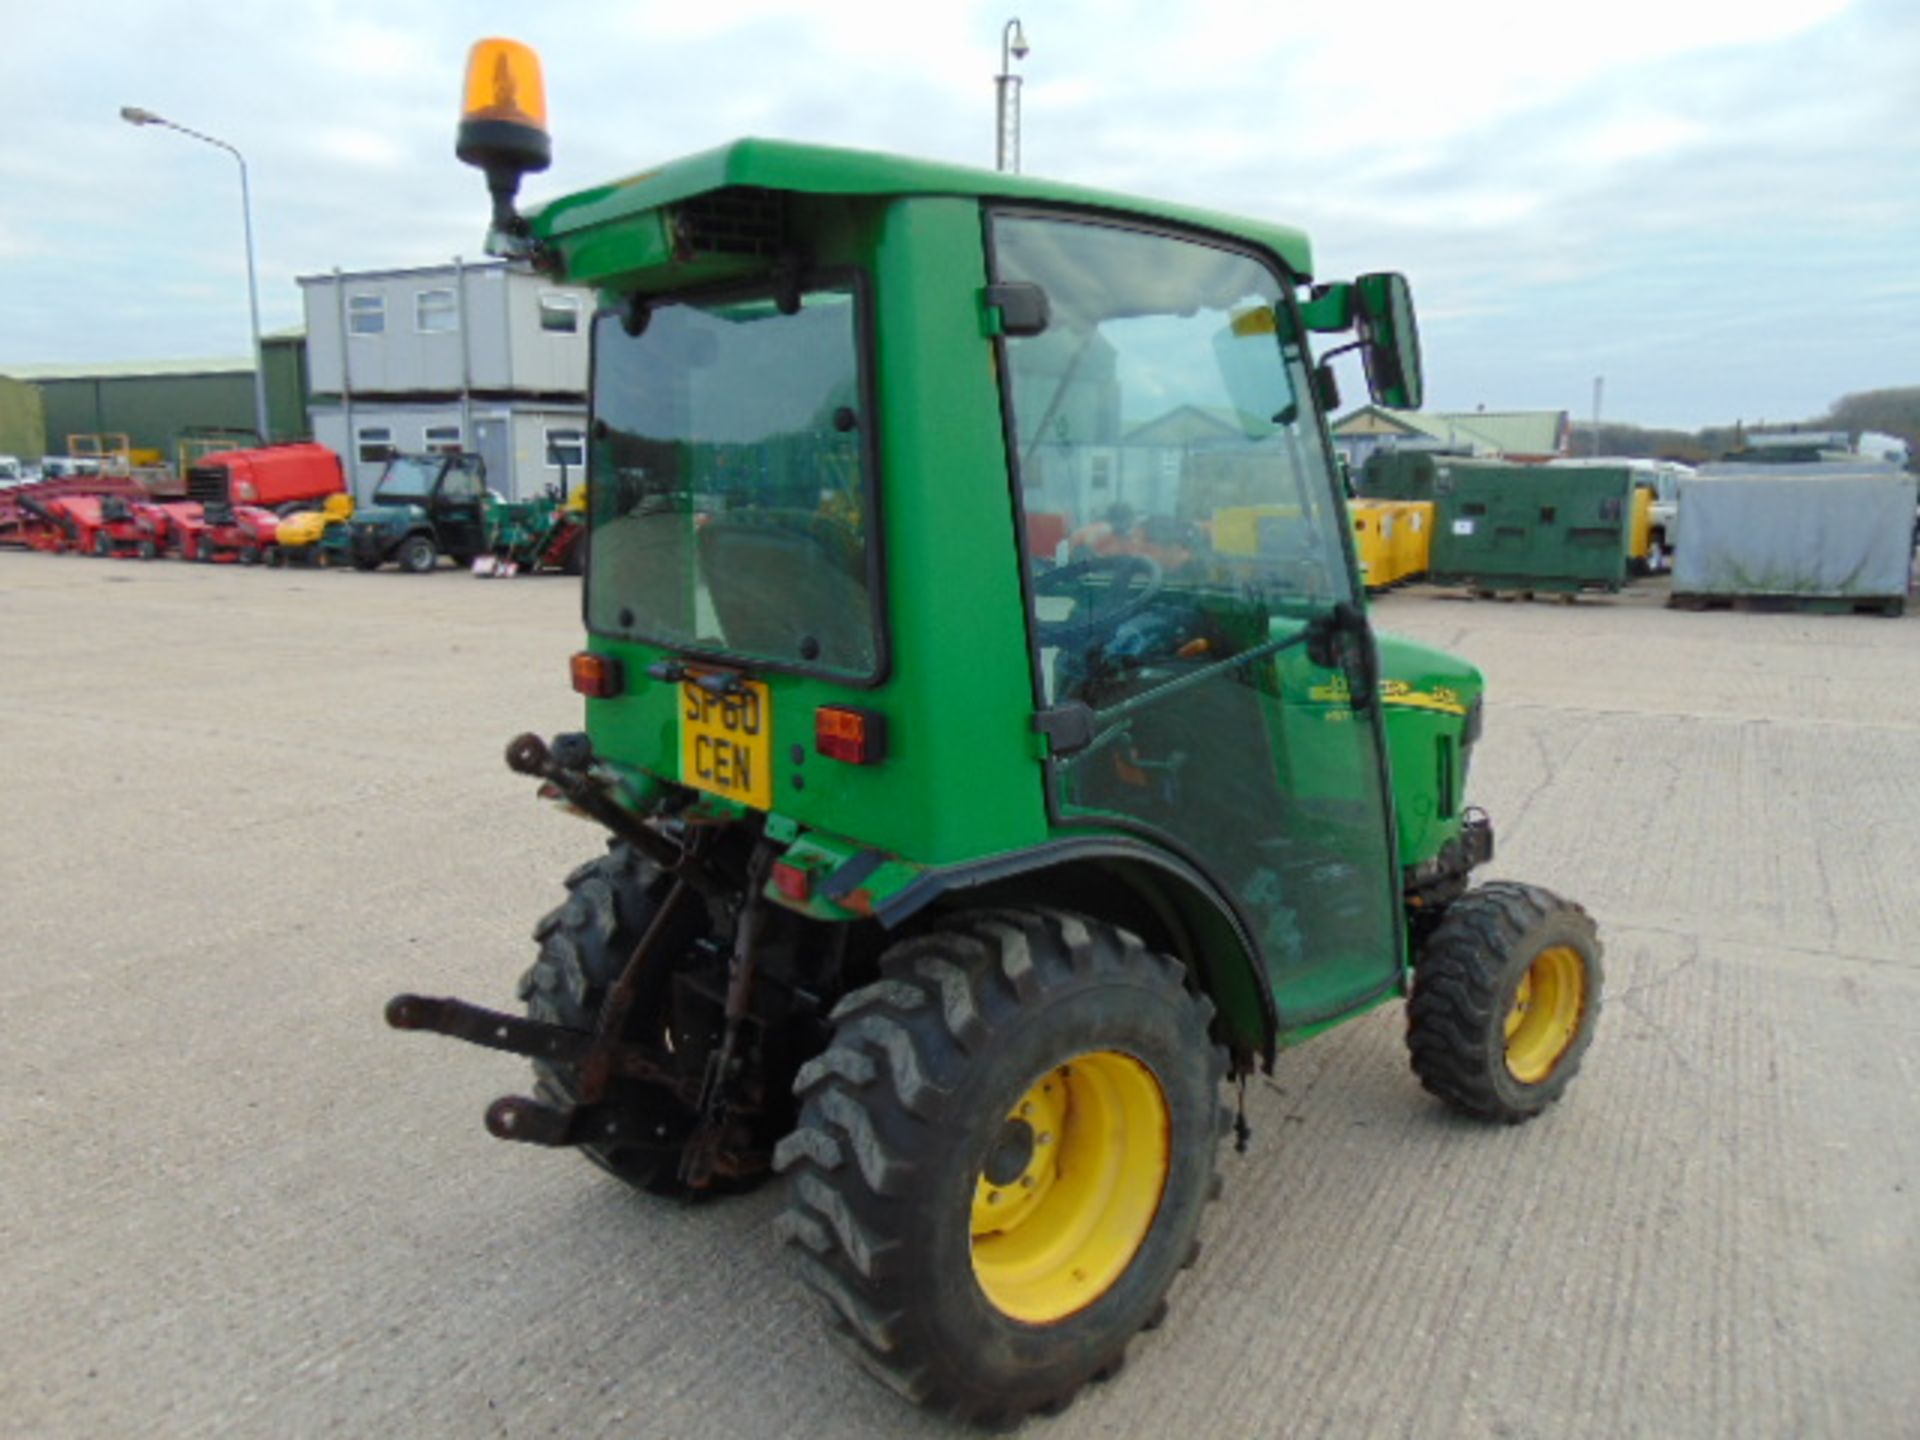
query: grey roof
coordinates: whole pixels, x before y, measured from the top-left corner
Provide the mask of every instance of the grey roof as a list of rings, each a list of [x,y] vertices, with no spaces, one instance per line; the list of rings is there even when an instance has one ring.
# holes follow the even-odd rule
[[[1419,412],[1368,405],[1335,420],[1330,428],[1336,436],[1344,434],[1351,423],[1371,413],[1403,428],[1405,433],[1423,435],[1440,443],[1469,445],[1476,453],[1515,454],[1558,454],[1567,423],[1567,411],[1463,412]]]
[[[337,279],[343,282],[356,282],[427,276],[451,276],[460,271],[492,271],[506,268],[508,261],[493,257],[483,257],[473,260],[452,260],[430,265],[367,269],[329,271],[295,277],[301,286],[333,283]]]
[[[27,381],[47,381],[71,379],[99,379],[251,373],[255,367],[252,357],[225,357],[216,359],[78,362],[27,364],[0,364],[0,374]]]

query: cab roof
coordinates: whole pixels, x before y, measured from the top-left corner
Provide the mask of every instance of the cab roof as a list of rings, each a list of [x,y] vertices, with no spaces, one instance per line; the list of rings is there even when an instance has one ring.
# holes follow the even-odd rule
[[[1210,232],[1274,252],[1303,280],[1312,275],[1311,244],[1305,233],[1295,228],[1209,210],[1042,179],[860,150],[815,146],[775,140],[745,138],[604,185],[576,192],[548,203],[531,218],[537,235],[552,241],[716,191],[742,187],[803,194],[863,196],[944,196],[1032,202],[1111,212]]]

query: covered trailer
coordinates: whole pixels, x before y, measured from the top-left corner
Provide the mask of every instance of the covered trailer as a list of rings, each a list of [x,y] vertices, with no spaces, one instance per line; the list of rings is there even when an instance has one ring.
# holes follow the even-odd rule
[[[1687,519],[1674,554],[1673,605],[1683,607],[1736,600],[1774,600],[1821,608],[1877,608],[1889,614],[1900,614],[1910,585],[1916,523],[1916,477],[1906,472],[1866,469],[1848,473],[1791,473],[1793,466],[1768,474],[1757,468],[1747,473],[1692,476],[1680,480],[1679,505]]]

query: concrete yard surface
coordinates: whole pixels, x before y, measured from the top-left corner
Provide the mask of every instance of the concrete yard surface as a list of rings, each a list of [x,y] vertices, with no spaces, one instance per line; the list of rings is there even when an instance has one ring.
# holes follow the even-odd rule
[[[0,978],[0,1437],[897,1437],[965,1434],[894,1399],[833,1347],[770,1231],[778,1190],[691,1208],[632,1195],[576,1157],[492,1141],[479,1122],[488,1101],[526,1086],[524,1061],[384,1026],[382,1004],[400,989],[510,1006],[533,924],[601,835],[539,801],[499,758],[511,734],[577,727],[565,658],[579,643],[578,589],[563,579],[250,570],[0,553]],[[1469,1124],[1423,1093],[1407,1068],[1398,1003],[1287,1054],[1247,1090],[1252,1148],[1222,1157],[1228,1183],[1165,1326],[1135,1342],[1126,1371],[1023,1433],[1044,1437],[1910,1437],[1920,1403],[1920,619],[1665,611],[1653,587],[1575,605],[1484,602],[1416,587],[1375,602],[1378,624],[1464,653],[1489,674],[1488,720],[1469,789],[1500,835],[1491,875],[1540,882],[1586,904],[1606,941],[1606,1008],[1585,1067],[1562,1106],[1517,1130]]]

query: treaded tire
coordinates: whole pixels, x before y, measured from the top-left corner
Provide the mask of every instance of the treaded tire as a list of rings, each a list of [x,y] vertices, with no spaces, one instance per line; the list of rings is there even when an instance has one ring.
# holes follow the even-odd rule
[[[1064,1407],[1086,1382],[1115,1374],[1135,1333],[1159,1323],[1173,1279],[1197,1254],[1202,1211],[1220,1188],[1215,1156],[1229,1114],[1219,1100],[1226,1054],[1209,1036],[1212,1004],[1186,987],[1184,967],[1125,932],[1080,916],[1050,911],[1010,911],[956,917],[943,929],[896,945],[881,960],[882,979],[846,996],[832,1012],[837,1028],[828,1050],[801,1068],[794,1087],[804,1102],[797,1128],[775,1151],[775,1166],[787,1175],[788,1201],[776,1231],[796,1249],[803,1278],[824,1302],[831,1332],[871,1374],[911,1401],[977,1424],[999,1426]],[[1145,1068],[1161,1090],[1167,1121],[1163,1188],[1123,1269],[1083,1307],[1045,1324],[1017,1321],[989,1298],[973,1268],[975,1190],[1015,1103],[1067,1063],[1090,1054],[1118,1055]]]
[[[592,1032],[609,990],[674,883],[623,842],[615,841],[606,855],[577,867],[567,878],[568,900],[543,916],[532,931],[540,952],[516,987],[530,1018]],[[678,1175],[680,1157],[693,1115],[660,1089],[630,1080],[615,1080],[606,1099],[616,1102],[626,1099],[666,1129],[662,1149],[587,1145],[579,1147],[590,1161],[627,1183],[654,1194],[679,1195],[687,1192]],[[656,1040],[662,1027],[672,962],[706,932],[705,907],[695,905],[684,910],[657,953],[661,961],[643,982],[631,1011],[630,1033],[638,1034],[653,1026]],[[551,1104],[568,1105],[575,1099],[575,1068],[534,1061],[536,1095]]]
[[[1529,1120],[1558,1099],[1576,1074],[1601,1010],[1603,948],[1593,921],[1581,907],[1539,887],[1497,880],[1471,891],[1450,905],[1419,954],[1407,1014],[1411,1066],[1425,1088],[1458,1109],[1477,1117],[1513,1125]],[[1521,985],[1537,958],[1560,948],[1577,954],[1582,981],[1573,1031],[1543,1077],[1529,1082],[1518,1077],[1510,1066],[1507,1027]]]
[[[396,562],[402,570],[416,574],[429,573],[437,567],[438,552],[432,540],[424,534],[413,534],[404,539],[395,554]]]

